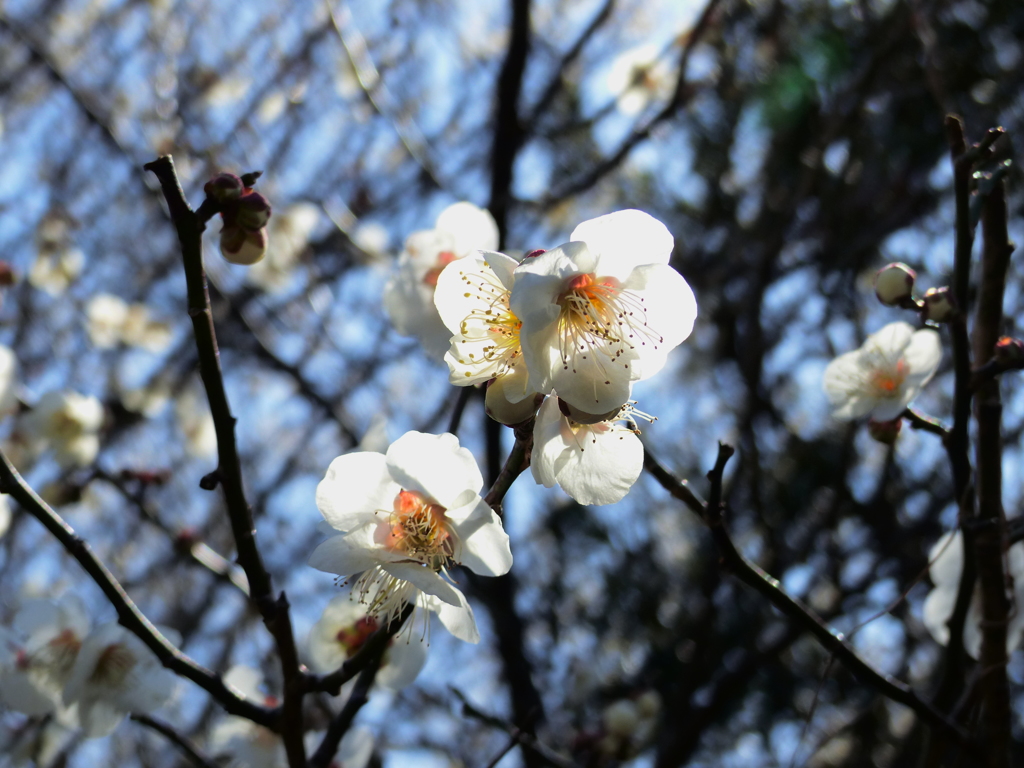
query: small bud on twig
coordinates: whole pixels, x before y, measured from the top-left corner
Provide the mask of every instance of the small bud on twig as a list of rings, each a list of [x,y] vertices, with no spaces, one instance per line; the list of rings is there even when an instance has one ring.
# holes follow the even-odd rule
[[[956,307],[952,292],[949,287],[929,288],[922,298],[923,305],[922,314],[923,319],[929,321],[937,323],[944,323],[952,321],[956,315]]]
[[[876,295],[880,302],[887,306],[905,306],[908,300],[913,301],[913,289],[916,276],[916,272],[904,263],[895,262],[887,265],[877,272],[874,281]]]

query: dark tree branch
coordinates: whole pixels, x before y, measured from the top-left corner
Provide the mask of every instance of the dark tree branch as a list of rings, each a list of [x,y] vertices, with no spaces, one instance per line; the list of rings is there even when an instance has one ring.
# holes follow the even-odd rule
[[[302,719],[303,680],[291,625],[287,600],[283,592],[275,598],[271,580],[258,549],[252,511],[245,495],[234,429],[236,420],[231,411],[225,391],[202,256],[202,234],[207,220],[216,213],[216,205],[208,198],[198,211],[193,211],[186,201],[170,156],[164,156],[143,166],[159,179],[181,246],[188,296],[188,312],[192,321],[201,375],[213,418],[218,446],[218,480],[223,490],[229,519],[236,544],[239,562],[246,574],[252,600],[259,610],[268,629],[275,638],[284,682],[281,730],[290,766],[297,768],[305,765]]]
[[[29,487],[4,454],[0,451],[0,490],[12,496],[24,510],[41,522],[83,568],[100,588],[117,612],[120,623],[140,638],[153,652],[165,667],[195,683],[213,696],[228,713],[244,717],[273,730],[278,730],[279,711],[258,706],[233,692],[218,675],[204,668],[171,644],[137,607],[114,576],[99,559],[85,541],[76,535],[75,531]]]
[[[944,442],[949,438],[950,434],[949,430],[942,425],[938,420],[923,415],[908,407],[901,416],[907,419],[911,426],[915,429],[932,433],[942,438]]]
[[[969,740],[964,730],[905,684],[879,672],[861,658],[841,633],[833,629],[812,609],[787,594],[776,580],[755,564],[746,559],[737,549],[725,524],[722,490],[724,468],[735,450],[730,446],[720,442],[715,467],[707,474],[711,484],[709,499],[699,513],[713,536],[723,565],[743,582],[761,594],[777,609],[815,637],[823,647],[855,675],[883,695],[914,710],[929,725],[942,729],[959,741]],[[666,473],[654,476],[678,499],[690,493],[683,484]]]
[[[975,545],[978,579],[981,588],[982,622],[981,668],[982,730],[989,768],[1006,768],[1009,764],[1011,713],[1006,644],[1008,619],[1011,608],[1007,593],[1005,518],[1002,505],[1002,448],[1001,425],[1002,408],[998,380],[992,378],[979,388],[974,399],[977,434],[976,454],[978,523]],[[981,273],[973,334],[973,355],[976,360],[990,356],[1000,335],[1007,270],[1013,247],[1008,241],[1005,185],[1001,179],[983,200],[981,218],[983,238]]]
[[[515,742],[522,746],[525,754],[532,754],[542,762],[557,768],[576,768],[575,763],[537,740],[535,736],[530,733],[522,731],[514,725],[494,716],[484,712],[470,703],[463,693],[454,687],[450,687],[451,692],[461,701],[463,714],[509,734]]]
[[[133,714],[129,717],[134,721],[162,735],[174,744],[192,763],[200,768],[220,768],[216,762],[204,754],[181,732],[169,724],[163,721],[145,714]]]
[[[373,656],[369,658],[366,667],[362,670],[349,698],[343,708],[331,721],[321,743],[309,761],[309,768],[327,768],[337,753],[340,742],[351,726],[355,717],[368,700],[369,694],[382,661],[385,645],[376,648]]]

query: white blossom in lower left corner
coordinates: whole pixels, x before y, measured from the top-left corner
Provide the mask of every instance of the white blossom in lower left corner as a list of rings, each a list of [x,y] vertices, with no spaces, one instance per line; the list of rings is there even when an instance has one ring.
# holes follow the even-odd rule
[[[148,713],[158,708],[170,698],[176,678],[172,672],[162,666],[158,658],[136,635],[117,623],[108,623],[96,628],[82,644],[63,693],[64,704],[68,706],[76,705],[80,724],[87,737],[105,736],[112,732],[128,713]]]

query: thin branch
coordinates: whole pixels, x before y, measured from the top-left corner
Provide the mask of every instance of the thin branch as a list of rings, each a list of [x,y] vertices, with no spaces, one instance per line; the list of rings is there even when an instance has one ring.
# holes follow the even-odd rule
[[[722,497],[723,474],[727,462],[734,452],[733,447],[720,442],[715,467],[707,474],[711,484],[709,500],[700,513],[714,539],[723,565],[742,581],[764,596],[777,609],[811,634],[852,673],[883,695],[914,710],[924,721],[936,728],[941,728],[960,741],[968,740],[968,734],[959,726],[905,684],[877,671],[857,654],[841,632],[833,629],[814,611],[785,592],[778,581],[743,556],[736,547],[725,524]],[[655,477],[676,497],[687,493],[682,483],[666,473]]]
[[[194,743],[178,730],[166,722],[144,714],[133,714],[129,717],[134,721],[162,735],[174,744],[192,763],[200,768],[219,768],[218,764],[213,760],[205,755],[196,747]]]
[[[340,742],[349,729],[355,717],[368,700],[369,694],[382,661],[384,648],[377,648],[365,669],[361,672],[349,698],[342,710],[333,718],[321,743],[309,761],[309,768],[327,768],[337,753]]]
[[[686,78],[689,60],[693,51],[711,24],[721,0],[709,0],[687,37],[687,41],[681,53],[677,71],[677,79],[673,94],[668,103],[654,116],[624,140],[612,154],[596,165],[585,175],[554,191],[537,205],[542,208],[549,208],[588,189],[621,164],[637,145],[645,141],[651,136],[657,126],[673,117],[687,102],[692,94],[692,89],[688,88]]]
[[[137,607],[114,576],[69,525],[30,488],[4,454],[0,450],[0,491],[10,494],[24,510],[41,522],[50,532],[79,563],[100,588],[116,610],[120,623],[140,638],[169,670],[194,682],[213,696],[228,713],[244,717],[273,730],[278,730],[279,711],[261,707],[238,695],[226,685],[220,677],[197,663],[170,643]]]
[[[524,424],[515,427],[515,442],[504,465],[484,499],[501,517],[501,503],[512,484],[529,465],[533,443],[533,419]]]
[[[456,688],[449,686],[450,690],[461,702],[464,715],[507,733],[528,752],[534,755],[555,768],[576,768],[576,764],[571,760],[561,755],[538,740],[531,734],[518,729],[515,725],[493,715],[488,714],[471,704],[464,694]]]
[[[946,428],[937,420],[923,415],[908,407],[903,413],[902,416],[907,419],[911,426],[915,429],[932,433],[940,437],[945,441],[949,438],[950,431]]]
[[[188,306],[198,353],[200,372],[210,407],[218,443],[218,480],[223,490],[229,519],[236,544],[239,563],[245,572],[253,600],[275,640],[282,667],[283,689],[282,734],[290,766],[294,768],[305,764],[301,707],[303,684],[286,596],[282,593],[275,599],[271,579],[258,549],[252,512],[245,495],[234,429],[236,420],[230,409],[225,390],[202,256],[202,235],[206,221],[216,213],[217,204],[208,198],[198,211],[193,211],[186,201],[170,156],[164,156],[143,166],[158,177],[180,242],[187,286]]]
[[[447,432],[457,435],[461,420],[469,400],[476,390],[474,387],[460,387],[458,395],[451,416],[448,426]]]

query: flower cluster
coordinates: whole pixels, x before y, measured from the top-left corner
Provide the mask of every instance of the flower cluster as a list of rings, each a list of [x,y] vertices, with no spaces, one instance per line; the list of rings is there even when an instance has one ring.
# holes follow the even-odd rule
[[[472,455],[453,434],[431,435],[410,431],[393,443],[385,454],[363,451],[340,456],[333,461],[316,491],[317,505],[333,535],[317,547],[308,561],[312,567],[343,577],[354,577],[352,596],[364,605],[367,616],[388,625],[410,604],[438,614],[443,625],[458,638],[474,644],[480,639],[471,607],[448,573],[458,563],[481,575],[496,576],[507,573],[513,563],[508,538],[495,512],[478,494],[484,480]]]
[[[256,174],[241,177],[228,173],[221,173],[206,183],[204,190],[207,196],[218,203],[223,222],[220,238],[220,250],[225,259],[233,264],[250,265],[262,259],[266,253],[268,241],[266,227],[271,215],[271,206],[265,197],[252,189]]]
[[[118,623],[107,623],[89,631],[90,622],[84,605],[72,596],[59,601],[31,600],[26,602],[15,616],[11,628],[0,628],[0,701],[11,708],[32,715],[54,714],[63,724],[81,727],[86,737],[100,737],[111,733],[128,712],[147,713],[161,706],[172,694],[175,677],[138,638]]]
[[[536,412],[538,401],[549,397],[537,417],[532,464],[535,480],[549,487],[557,483],[581,503],[604,504],[622,499],[639,474],[643,456],[633,417],[651,419],[630,400],[633,382],[652,376],[663,367],[668,353],[690,335],[696,316],[696,300],[686,280],[668,264],[675,242],[665,225],[640,210],[624,210],[581,223],[567,242],[550,250],[529,252],[521,262],[501,253],[487,252],[452,263],[438,277],[435,301],[439,314],[452,335],[446,358],[452,384],[463,386],[488,382],[486,405],[493,418],[509,425],[525,422]]]
[[[86,305],[87,332],[93,345],[100,349],[109,349],[121,344],[143,348],[154,353],[162,352],[170,344],[172,337],[170,325],[151,319],[148,308],[143,304],[129,304],[119,297],[111,294],[102,293],[94,296]]]

